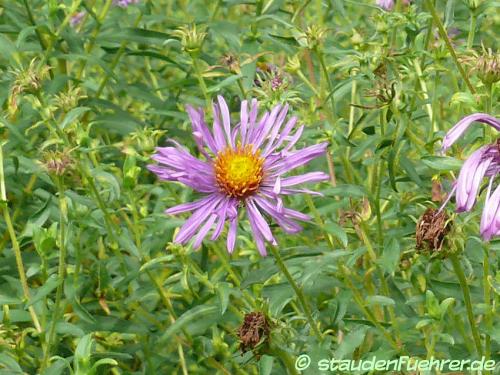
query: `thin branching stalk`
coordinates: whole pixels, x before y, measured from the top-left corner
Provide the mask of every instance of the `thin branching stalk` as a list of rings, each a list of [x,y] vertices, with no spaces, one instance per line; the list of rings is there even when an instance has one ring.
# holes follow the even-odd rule
[[[474,316],[471,298],[470,291],[466,278],[458,257],[456,254],[451,254],[450,259],[453,266],[454,271],[459,281],[462,291],[464,297],[464,301],[466,309],[467,315],[471,329],[477,353],[480,358],[483,354],[483,351],[479,334],[476,321],[475,322]]]
[[[450,39],[447,33],[432,1],[430,0],[424,0],[433,18],[434,22],[438,28],[438,32],[445,43],[459,72],[471,93],[475,94],[476,92],[467,75],[463,67],[459,61]]]
[[[3,144],[0,144],[0,204],[2,207],[4,218],[11,241],[15,257],[18,272],[23,291],[24,298],[26,303],[30,303],[31,299],[30,292],[24,266],[20,246],[12,223],[11,216],[9,211],[6,191],[4,170],[3,163]],[[43,331],[33,305],[30,304],[28,308],[32,321],[38,333]]]
[[[41,366],[41,371],[45,370],[49,362],[52,346],[54,345],[56,338],[56,326],[59,319],[63,314],[65,308],[61,306],[62,295],[66,273],[66,233],[67,211],[67,205],[64,193],[64,188],[62,178],[58,177],[57,182],[59,198],[59,253],[58,276],[58,282],[52,316],[52,321],[47,339],[47,343],[44,349],[44,354]]]
[[[318,340],[322,342],[323,338],[317,324],[314,320],[312,316],[311,310],[303,292],[297,284],[288,270],[282,259],[278,249],[274,246],[269,246],[279,268],[284,275],[290,285],[293,289],[301,305],[303,312],[305,315],[310,326]]]

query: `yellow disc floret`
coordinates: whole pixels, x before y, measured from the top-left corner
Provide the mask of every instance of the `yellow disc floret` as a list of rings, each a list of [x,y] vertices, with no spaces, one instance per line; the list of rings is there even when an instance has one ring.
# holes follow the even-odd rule
[[[255,192],[258,188],[263,178],[263,167],[264,159],[260,157],[259,149],[254,153],[252,145],[241,146],[239,143],[236,148],[228,148],[218,153],[214,163],[214,167],[217,184],[223,192],[232,197],[243,199]]]

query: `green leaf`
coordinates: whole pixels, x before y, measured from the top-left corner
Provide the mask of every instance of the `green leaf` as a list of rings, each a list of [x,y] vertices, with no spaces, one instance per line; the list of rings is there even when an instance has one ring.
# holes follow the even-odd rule
[[[431,168],[437,170],[447,171],[452,170],[459,170],[462,166],[463,162],[454,158],[450,157],[438,156],[427,156],[421,158],[422,162]]]
[[[338,239],[339,239],[343,246],[343,247],[347,247],[348,243],[348,238],[346,233],[342,227],[335,223],[331,221],[327,221],[325,224],[325,230],[329,233],[336,237]]]
[[[359,347],[363,342],[367,331],[368,331],[369,327],[365,326],[361,326],[346,335],[335,352],[334,353],[333,357],[337,359],[352,358],[352,355],[355,349]]]
[[[234,75],[224,79],[224,80],[215,85],[208,88],[207,92],[210,93],[215,93],[217,92],[224,87],[228,86],[232,84],[242,77],[242,75]]]
[[[393,273],[396,269],[399,263],[400,255],[400,248],[399,241],[394,238],[390,238],[388,243],[384,247],[382,255],[378,260],[378,263],[386,273]]]
[[[214,312],[218,309],[217,306],[209,305],[199,305],[187,311],[183,314],[171,325],[167,329],[163,335],[159,338],[159,343],[164,343],[168,341],[176,333],[181,330],[192,322],[198,319],[203,319],[206,315]]]
[[[385,296],[379,295],[374,295],[372,296],[368,296],[366,299],[367,305],[370,306],[378,305],[381,306],[391,306],[395,305],[395,301],[391,298]]]
[[[422,187],[423,183],[414,166],[412,162],[405,155],[401,155],[400,158],[400,164],[402,168],[406,171],[411,180],[417,184],[418,185]]]
[[[78,107],[73,109],[64,117],[64,118],[60,125],[59,125],[61,129],[65,129],[66,126],[73,123],[76,120],[83,114],[89,111],[91,109],[87,107]]]

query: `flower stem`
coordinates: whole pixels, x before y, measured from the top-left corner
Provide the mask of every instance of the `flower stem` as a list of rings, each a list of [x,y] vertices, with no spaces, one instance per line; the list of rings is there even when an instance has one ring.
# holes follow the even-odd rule
[[[57,182],[59,193],[60,228],[59,233],[59,249],[58,282],[50,330],[47,339],[47,344],[45,348],[41,368],[42,372],[47,367],[50,355],[50,350],[55,340],[56,324],[60,316],[63,314],[64,308],[61,308],[61,302],[65,276],[66,274],[66,266],[65,261],[66,257],[65,234],[66,229],[67,207],[66,201],[64,195],[64,188],[61,180],[59,177]]]
[[[424,0],[433,18],[434,22],[438,28],[438,31],[441,37],[444,41],[461,75],[467,86],[472,94],[475,94],[476,92],[469,79],[465,71],[459,61],[455,51],[441,21],[432,1],[430,0]]]
[[[451,254],[450,259],[452,263],[454,271],[458,278],[462,289],[465,304],[468,318],[477,352],[480,358],[483,354],[479,333],[478,331],[476,322],[474,320],[473,310],[472,305],[469,287],[459,259],[456,254]]]
[[[285,351],[281,349],[276,346],[272,346],[270,349],[271,354],[279,358],[287,370],[288,374],[293,375],[297,375],[298,373],[296,369],[292,359],[289,354]]]
[[[308,304],[307,304],[305,296],[289,272],[284,263],[277,248],[273,246],[270,246],[272,252],[275,258],[277,264],[280,269],[294,290],[296,295],[298,298],[303,310],[304,314],[305,314],[309,324],[314,332],[319,341],[323,340],[322,336],[317,326],[312,317],[311,311]]]
[[[349,288],[352,291],[354,300],[365,316],[384,336],[388,340],[389,344],[399,352],[401,352],[401,346],[395,341],[387,330],[380,323],[376,318],[373,312],[365,306],[364,300],[362,296],[349,279],[349,275],[342,268],[343,280],[344,282]]]
[[[201,73],[197,58],[197,57],[193,55],[191,56],[192,58],[193,68],[204,96],[206,102],[207,108],[210,108],[210,98],[208,93],[208,89]]]
[[[475,33],[477,18],[475,11],[472,11],[471,13],[470,24],[467,42],[467,49],[471,49],[473,45],[475,34]]]
[[[3,209],[3,214],[9,235],[12,243],[12,247],[15,255],[16,263],[23,291],[24,297],[29,304],[31,298],[29,288],[22,258],[21,251],[12,222],[8,207],[5,184],[5,178],[3,166],[3,150],[2,148],[3,144],[0,144],[0,204]],[[33,305],[30,305],[28,308],[30,315],[37,332],[41,333],[42,329]]]
[[[493,331],[493,325],[492,316],[493,308],[491,302],[491,297],[489,281],[488,279],[489,277],[490,262],[489,257],[489,244],[486,244],[486,246],[484,249],[483,272],[483,290],[486,309],[485,317],[484,317],[487,329],[487,332],[485,336],[485,348],[484,355],[487,362],[490,358],[491,350],[491,338],[489,333]]]

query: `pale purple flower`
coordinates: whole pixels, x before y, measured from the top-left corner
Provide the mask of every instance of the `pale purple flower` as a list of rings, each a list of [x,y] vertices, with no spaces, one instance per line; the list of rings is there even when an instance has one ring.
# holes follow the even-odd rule
[[[500,185],[491,193],[493,181],[500,171],[500,141],[483,146],[474,152],[464,163],[452,190],[442,208],[449,200],[454,193],[456,197],[456,208],[457,212],[470,211],[475,203],[484,177],[488,177],[489,179],[484,208],[481,220],[480,230],[482,237],[486,240],[490,240],[492,236],[500,235]],[[477,122],[485,123],[500,131],[500,120],[487,114],[481,113],[478,113],[465,117],[449,130],[443,140],[442,150],[445,151],[453,145],[462,135],[472,123]]]
[[[123,8],[127,7],[132,4],[138,4],[139,2],[139,0],[113,0],[113,5],[122,7]]]
[[[82,12],[78,12],[73,15],[72,16],[70,20],[70,24],[73,28],[79,25],[82,21],[86,13],[85,11],[80,11]]]
[[[292,116],[287,122],[288,105],[278,105],[258,118],[258,102],[254,98],[250,103],[246,101],[241,102],[240,121],[235,125],[231,125],[230,112],[224,99],[220,96],[213,106],[214,120],[212,130],[205,123],[203,110],[186,106],[192,125],[194,139],[204,159],[195,158],[186,149],[173,140],[173,147],[158,147],[152,159],[159,163],[147,167],[163,180],[180,182],[204,195],[201,199],[169,208],[166,214],[193,213],[180,229],[173,242],[184,244],[194,238],[194,248],[198,248],[212,229],[211,240],[215,240],[222,234],[226,221],[230,224],[227,235],[227,249],[231,254],[234,250],[238,224],[238,211],[244,208],[253,234],[253,238],[261,255],[266,255],[266,242],[277,245],[265,216],[272,219],[287,233],[295,233],[303,229],[295,220],[310,221],[310,216],[283,206],[282,196],[300,193],[318,194],[308,190],[296,188],[298,184],[328,180],[328,175],[322,172],[313,172],[286,177],[287,173],[324,154],[328,143],[321,143],[298,150],[294,149],[302,134],[304,126],[296,128],[297,118]]]
[[[393,0],[376,0],[376,4],[383,9],[389,11],[393,9],[395,1]]]

